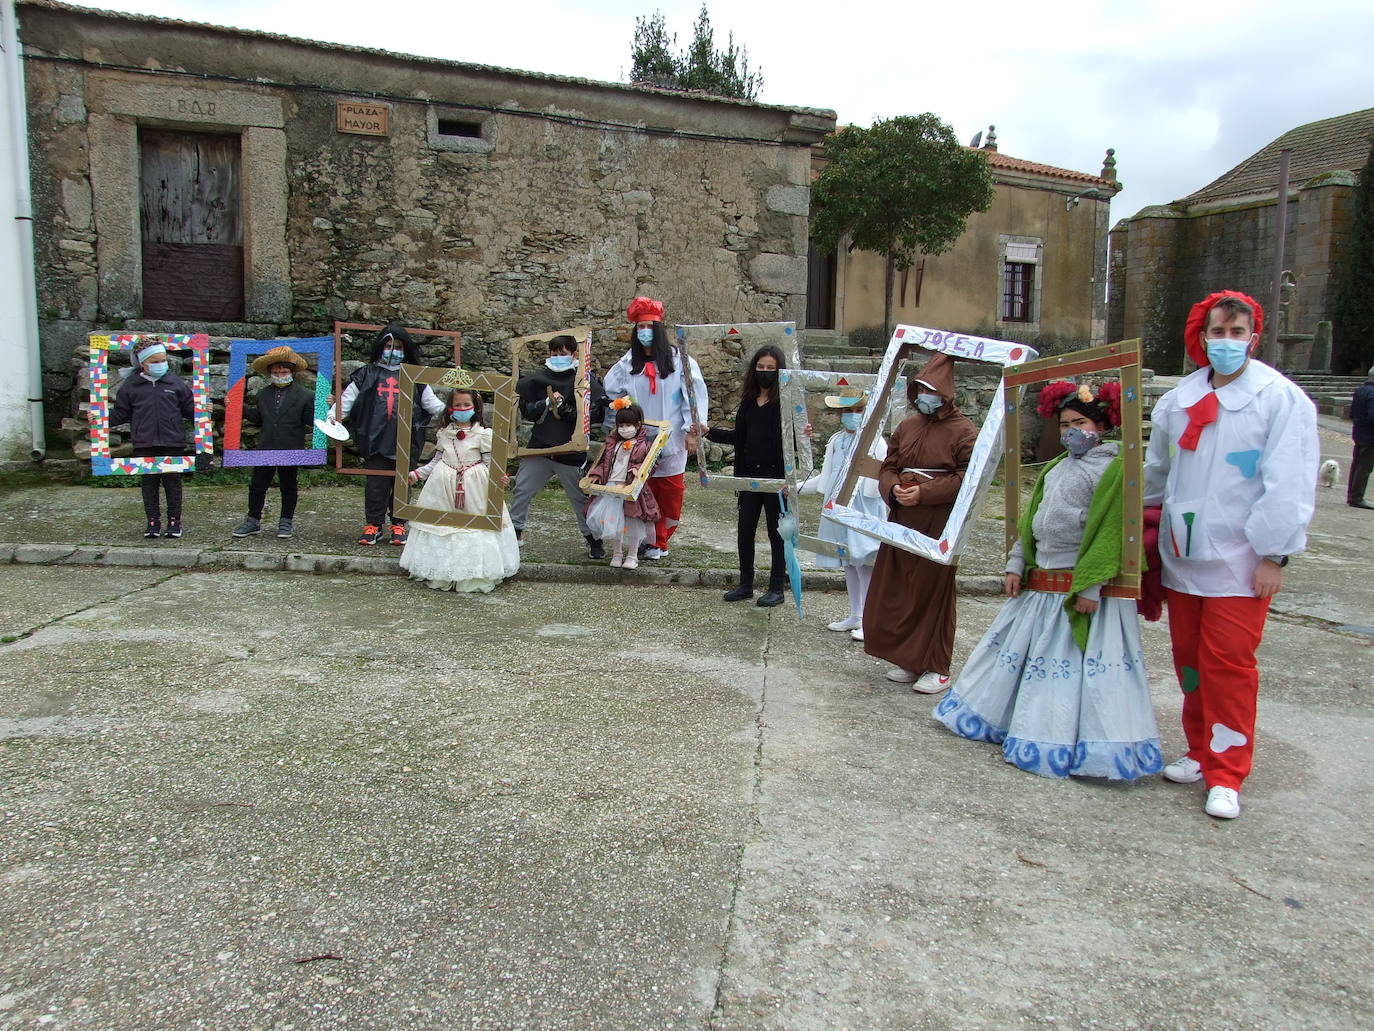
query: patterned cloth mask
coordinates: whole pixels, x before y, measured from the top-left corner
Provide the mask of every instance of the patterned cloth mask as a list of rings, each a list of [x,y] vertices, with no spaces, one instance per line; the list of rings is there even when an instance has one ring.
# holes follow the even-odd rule
[[[284,375],[278,374],[273,374],[270,378],[272,383],[279,387],[285,387],[290,385],[293,381],[293,375],[289,373]]]
[[[1078,427],[1070,427],[1061,432],[1061,442],[1069,454],[1076,458],[1081,457],[1100,443],[1100,434],[1095,431],[1084,430]]]

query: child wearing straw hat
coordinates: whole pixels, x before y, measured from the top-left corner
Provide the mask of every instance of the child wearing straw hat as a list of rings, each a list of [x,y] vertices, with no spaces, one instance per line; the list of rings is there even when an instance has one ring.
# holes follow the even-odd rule
[[[839,558],[817,555],[816,564],[824,568],[844,568],[849,606],[848,616],[827,624],[830,631],[849,632],[853,640],[864,641],[862,615],[878,547],[878,541],[829,519],[823,511],[819,531],[819,538],[843,546],[844,554]],[[841,429],[830,437],[820,471],[801,485],[799,493],[819,493],[823,498],[828,497],[842,479],[853,460],[853,453],[869,395],[860,388],[846,387],[839,394],[824,397],[825,407],[840,411]],[[887,506],[880,497],[876,480],[866,477],[860,479],[849,506],[884,520],[887,516]],[[880,433],[870,447],[869,455],[880,462],[887,456],[887,444]]]
[[[252,362],[253,372],[270,380],[254,396],[253,401],[245,406],[244,418],[261,428],[255,451],[302,450],[313,423],[314,399],[312,393],[297,382],[297,375],[306,371],[308,363],[290,347],[283,344],[268,351]],[[293,534],[293,524],[298,495],[298,470],[297,466],[259,465],[253,468],[249,489],[247,518],[233,531],[233,537],[242,538],[259,533],[267,493],[275,478],[279,486],[281,501],[276,537],[289,539]]]

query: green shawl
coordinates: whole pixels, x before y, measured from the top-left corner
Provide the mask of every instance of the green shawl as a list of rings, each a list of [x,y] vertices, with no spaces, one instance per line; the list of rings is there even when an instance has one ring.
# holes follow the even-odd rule
[[[1077,594],[1089,586],[1109,580],[1120,574],[1122,562],[1122,529],[1124,512],[1122,487],[1123,464],[1119,454],[1108,465],[1096,488],[1088,512],[1071,582],[1071,589],[1064,603],[1075,641],[1081,651],[1085,648],[1091,619],[1089,615],[1077,612],[1074,606]],[[1042,501],[1044,480],[1049,471],[1067,456],[1062,454],[1046,465],[1037,479],[1029,504],[1024,508],[1017,524],[1027,573],[1034,567],[1036,557],[1032,520]]]

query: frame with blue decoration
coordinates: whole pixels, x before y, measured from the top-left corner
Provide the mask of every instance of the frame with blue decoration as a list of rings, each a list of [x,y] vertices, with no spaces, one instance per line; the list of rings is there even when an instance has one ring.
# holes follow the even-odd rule
[[[704,487],[748,492],[777,493],[798,488],[815,470],[810,438],[802,430],[809,424],[801,381],[790,375],[791,369],[779,371],[779,391],[785,475],[781,478],[753,478],[711,473],[707,465],[705,440],[698,435],[696,449],[700,484]],[[681,355],[684,369],[689,368],[688,360],[690,348],[711,345],[728,348],[739,344],[745,361],[760,346],[771,344],[778,347],[784,355],[793,356],[797,353],[795,323],[791,322],[676,325],[677,349]],[[688,374],[684,378],[691,410],[698,411],[693,378]]]
[[[325,465],[328,460],[328,440],[318,427],[312,428],[307,449],[260,450],[241,447],[242,421],[249,375],[248,360],[283,345],[289,346],[303,358],[316,357],[316,370],[305,370],[315,378],[313,419],[323,419],[329,411],[328,398],[333,380],[334,358],[333,337],[323,336],[314,338],[261,340],[231,340],[229,368],[225,398],[222,463],[225,468],[267,465],[278,466],[304,466]]]
[[[1021,390],[1030,385],[1083,376],[1091,373],[1118,372],[1121,385],[1121,433],[1123,523],[1122,528],[1122,573],[1105,584],[1104,592],[1113,597],[1140,598],[1143,568],[1143,422],[1141,376],[1141,340],[1136,338],[1024,363],[1018,367],[1003,369],[1003,385]],[[1008,400],[1004,452],[1006,549],[1009,553],[1017,538],[1020,515],[1020,485],[1021,419],[1016,406]]]

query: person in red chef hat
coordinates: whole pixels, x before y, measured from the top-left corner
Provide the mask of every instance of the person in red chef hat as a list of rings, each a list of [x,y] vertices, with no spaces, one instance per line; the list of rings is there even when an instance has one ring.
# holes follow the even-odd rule
[[[1313,513],[1319,454],[1314,404],[1295,384],[1253,356],[1259,345],[1263,313],[1255,299],[1235,291],[1220,291],[1193,306],[1184,328],[1187,353],[1200,367],[1162,397],[1154,408],[1145,468],[1145,505],[1163,505],[1159,528],[1159,548],[1176,672],[1183,692],[1182,723],[1188,746],[1186,754],[1164,767],[1164,778],[1179,783],[1206,782],[1205,813],[1228,820],[1240,814],[1239,791],[1252,766],[1259,678],[1256,656],[1271,599],[1282,587],[1284,566],[1306,546],[1306,530]]]
[[[697,423],[706,423],[708,408],[707,387],[696,362],[689,357],[686,371],[669,343],[663,323],[664,307],[660,302],[640,295],[627,306],[627,317],[634,326],[634,338],[628,352],[609,370],[603,382],[608,399],[631,396],[640,407],[646,420],[668,422],[672,431],[647,484],[656,499],[660,513],[653,538],[643,556],[654,561],[668,556],[668,542],[680,523],[684,493],[684,472],[688,456],[687,435]],[[697,412],[692,413],[683,375],[692,376]]]

